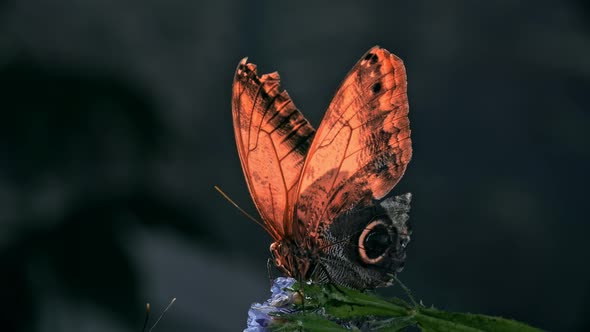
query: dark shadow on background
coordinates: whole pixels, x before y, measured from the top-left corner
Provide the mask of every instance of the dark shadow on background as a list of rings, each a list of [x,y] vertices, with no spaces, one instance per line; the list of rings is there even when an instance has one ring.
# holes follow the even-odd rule
[[[16,234],[8,237],[8,243],[0,243],[0,259],[4,266],[1,275],[2,288],[7,290],[0,302],[0,320],[5,331],[30,331],[37,330],[35,317],[39,312],[38,303],[51,294],[62,294],[73,303],[88,302],[115,317],[133,330],[140,328],[143,317],[142,306],[144,299],[139,296],[141,280],[125,247],[125,236],[130,229],[139,225],[169,227],[192,240],[203,242],[204,238],[213,239],[194,221],[195,216],[157,192],[150,182],[150,167],[161,154],[161,145],[170,135],[161,125],[148,95],[116,76],[98,72],[88,68],[74,68],[36,62],[23,56],[0,67],[1,114],[0,119],[0,177],[7,187],[2,189],[15,197],[20,206],[7,206],[11,220],[5,220],[7,225],[16,225]],[[49,196],[62,198],[38,202],[46,187],[59,188]],[[53,213],[36,213],[37,209]]]

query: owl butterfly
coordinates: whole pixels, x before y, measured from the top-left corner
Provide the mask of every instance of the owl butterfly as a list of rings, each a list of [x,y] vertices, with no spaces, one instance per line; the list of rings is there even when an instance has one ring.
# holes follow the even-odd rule
[[[279,73],[275,72],[258,76],[256,66],[244,59],[238,65],[233,84],[233,120],[238,152],[249,190],[263,221],[262,225],[274,240],[270,248],[276,267],[284,273],[299,280],[333,283],[359,289],[365,289],[391,285],[395,272],[401,271],[405,258],[405,248],[410,238],[410,228],[408,224],[411,194],[396,196],[388,195],[403,175],[412,155],[406,87],[406,74],[402,59],[377,46],[369,50],[350,71],[337,91],[317,131],[311,125],[295,106],[287,92],[280,89]]]

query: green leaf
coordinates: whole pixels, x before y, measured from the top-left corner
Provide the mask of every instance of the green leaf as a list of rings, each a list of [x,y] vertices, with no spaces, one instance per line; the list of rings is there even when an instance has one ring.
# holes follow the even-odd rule
[[[380,322],[375,322],[373,325],[373,330],[381,332],[396,332],[401,331],[410,326],[416,325],[416,321],[415,321],[414,317],[404,317],[400,318],[396,317],[395,318],[387,319]]]
[[[312,306],[317,306],[325,309],[326,313],[332,316],[343,319],[366,316],[390,316],[402,317],[409,316],[409,312],[411,311],[411,307],[401,300],[396,303],[385,300],[370,294],[351,289],[329,285],[324,286],[312,285],[304,288],[304,292],[306,300],[310,300]]]
[[[298,306],[299,312],[295,314],[280,314],[273,324],[272,331],[351,331],[343,326],[352,326],[354,330],[359,328],[385,332],[394,332],[401,331],[410,326],[416,326],[426,332],[463,332],[502,331],[511,332],[515,331],[534,332],[542,331],[517,321],[498,317],[467,313],[451,313],[432,308],[426,308],[420,305],[411,305],[400,299],[385,300],[375,295],[339,286],[327,285],[296,285],[293,289],[299,289],[305,296],[304,302]]]
[[[296,313],[298,314],[293,314],[282,316],[272,324],[270,330],[274,332],[302,331],[315,332],[320,332],[324,331],[329,332],[336,332],[351,331],[334,322],[329,320],[326,318],[314,313]]]
[[[538,332],[543,330],[538,329],[517,321],[503,318],[478,314],[464,313],[454,313],[442,311],[431,308],[421,308],[415,317],[419,326],[424,331],[499,331],[514,332],[518,331],[527,332]]]

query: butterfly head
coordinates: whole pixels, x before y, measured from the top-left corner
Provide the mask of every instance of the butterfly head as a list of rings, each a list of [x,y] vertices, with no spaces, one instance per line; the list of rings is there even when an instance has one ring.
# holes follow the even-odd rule
[[[317,251],[300,245],[291,239],[282,239],[271,244],[270,249],[274,262],[276,268],[285,274],[298,280],[308,281],[312,279],[311,273],[313,272],[315,264],[318,260]]]

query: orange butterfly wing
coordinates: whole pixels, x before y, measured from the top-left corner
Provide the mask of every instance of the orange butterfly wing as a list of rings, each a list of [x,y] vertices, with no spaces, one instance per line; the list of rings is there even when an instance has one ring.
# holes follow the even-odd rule
[[[402,60],[386,50],[376,46],[367,52],[348,74],[333,99],[311,145],[300,179],[296,207],[297,223],[293,232],[300,241],[306,242],[316,237],[323,227],[328,225],[339,214],[363,202],[368,203],[373,199],[381,199],[390,192],[403,175],[412,155],[409,123],[406,75]]]
[[[305,158],[315,132],[313,128],[297,109],[286,91],[281,91],[279,74],[275,72],[258,77],[255,65],[243,59],[238,65],[233,84],[232,110],[236,140],[240,159],[250,193],[269,233],[275,241],[281,239],[292,231],[292,212],[294,208],[296,190]]]

